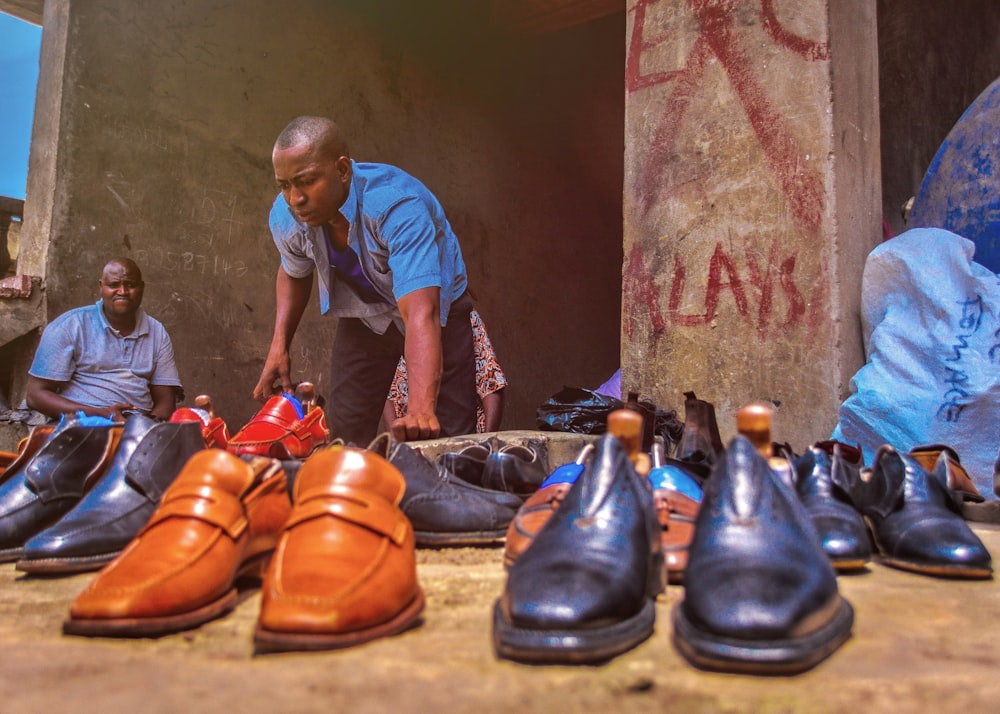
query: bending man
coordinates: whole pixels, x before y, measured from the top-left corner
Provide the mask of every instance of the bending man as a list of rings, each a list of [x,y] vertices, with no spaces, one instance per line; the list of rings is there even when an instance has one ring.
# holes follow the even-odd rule
[[[276,280],[276,318],[271,344],[254,397],[263,402],[278,384],[283,391],[292,391],[290,346],[311,292],[314,272],[319,276],[320,312],[339,318],[333,348],[327,419],[333,436],[363,446],[373,438],[400,355],[406,357],[409,373],[409,407],[406,415],[393,421],[390,428],[395,438],[410,440],[475,432],[476,415],[475,368],[466,269],[459,244],[437,199],[421,182],[393,165],[354,162],[339,128],[330,119],[299,116],[278,135],[271,157],[280,194],[271,209],[270,228],[281,258]]]

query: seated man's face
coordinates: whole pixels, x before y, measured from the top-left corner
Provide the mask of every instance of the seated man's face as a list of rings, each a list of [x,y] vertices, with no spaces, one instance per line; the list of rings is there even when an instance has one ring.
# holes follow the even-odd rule
[[[116,263],[109,263],[105,268],[100,281],[103,309],[107,317],[132,317],[141,305],[144,287],[140,274],[133,268]]]

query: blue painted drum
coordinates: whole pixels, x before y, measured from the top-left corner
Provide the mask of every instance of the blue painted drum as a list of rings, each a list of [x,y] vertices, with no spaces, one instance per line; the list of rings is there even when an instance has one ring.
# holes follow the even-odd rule
[[[908,227],[934,227],[946,229],[972,240],[976,246],[974,261],[1000,274],[1000,77],[978,96],[962,115],[939,148],[925,175],[911,211]]]

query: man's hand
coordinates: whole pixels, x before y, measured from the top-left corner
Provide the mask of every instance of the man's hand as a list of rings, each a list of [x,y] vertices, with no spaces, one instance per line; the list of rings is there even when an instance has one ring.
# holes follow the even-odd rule
[[[434,413],[424,414],[409,413],[392,422],[390,429],[393,438],[400,441],[409,441],[436,438],[440,433],[440,423]]]
[[[259,380],[253,391],[253,398],[262,403],[273,395],[275,381],[280,380],[282,392],[294,392],[294,386],[291,380],[291,361],[288,351],[271,349],[268,355]]]

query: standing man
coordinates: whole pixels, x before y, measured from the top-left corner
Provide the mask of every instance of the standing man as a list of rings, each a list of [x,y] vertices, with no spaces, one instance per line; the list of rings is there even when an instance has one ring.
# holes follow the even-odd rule
[[[373,438],[400,355],[406,357],[409,373],[409,405],[407,414],[391,423],[392,436],[406,441],[475,432],[476,419],[475,366],[466,270],[459,244],[438,200],[421,182],[394,166],[355,162],[338,127],[330,119],[305,116],[294,119],[278,136],[271,157],[280,194],[270,212],[270,228],[281,258],[276,280],[276,318],[272,341],[254,397],[263,402],[270,396],[278,380],[283,391],[292,391],[290,346],[311,292],[314,271],[319,273],[320,311],[339,318],[333,349],[328,419],[332,436],[363,446]]]
[[[44,330],[29,373],[27,388],[28,407],[53,418],[80,411],[92,416],[101,416],[122,422],[124,411],[135,410],[166,420],[173,414],[181,387],[170,338],[162,324],[145,313],[141,308],[144,286],[140,269],[130,258],[115,258],[104,267],[99,283],[101,298],[96,304],[73,309],[54,320]]]

